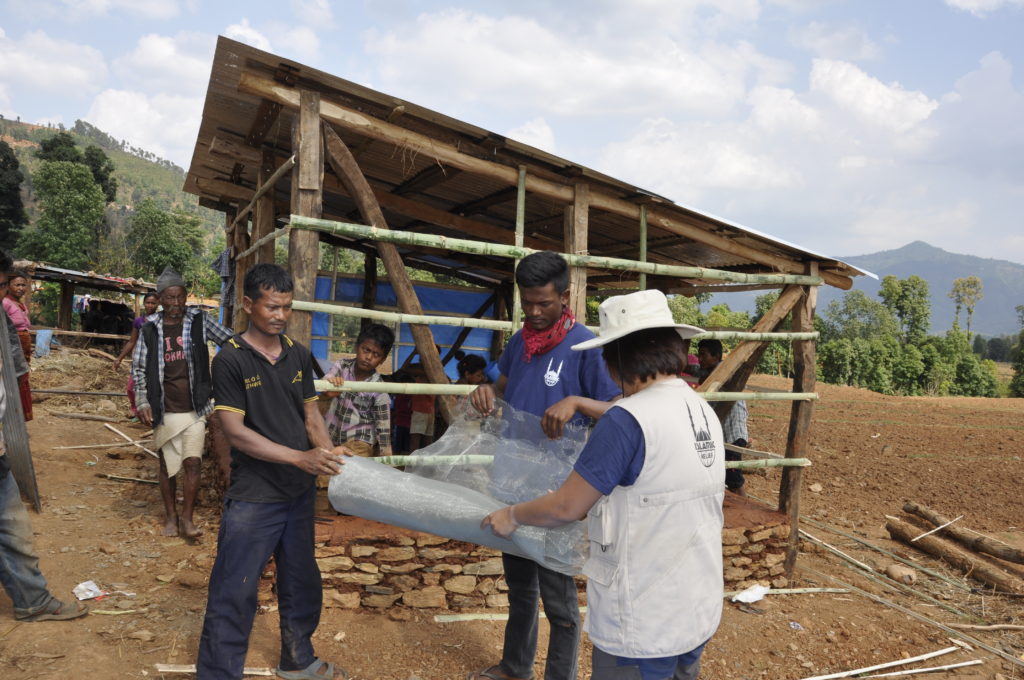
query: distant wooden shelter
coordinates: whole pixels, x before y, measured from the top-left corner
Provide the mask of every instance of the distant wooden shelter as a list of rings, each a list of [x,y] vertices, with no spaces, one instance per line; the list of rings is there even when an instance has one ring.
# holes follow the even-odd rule
[[[155,291],[155,284],[134,278],[125,278],[61,268],[43,263],[27,262],[17,262],[17,266],[26,270],[32,280],[52,282],[60,284],[60,293],[58,311],[57,328],[63,331],[70,331],[73,311],[73,301],[76,290],[81,288],[91,291],[105,291],[138,296]],[[137,311],[138,304],[133,304]]]
[[[223,212],[239,281],[252,263],[273,261],[274,239],[289,234],[289,265],[296,284],[297,310],[289,332],[308,344],[321,243],[358,250],[366,257],[365,307],[372,307],[377,257],[383,260],[401,312],[413,320],[413,336],[429,379],[445,383],[443,368],[405,266],[437,272],[495,291],[506,329],[519,317],[513,277],[515,262],[532,248],[566,253],[571,265],[572,306],[583,319],[586,296],[651,287],[682,295],[779,289],[778,302],[750,331],[725,335],[742,340],[702,386],[723,417],[737,398],[764,398],[756,393],[741,393],[769,340],[783,338],[794,341],[795,369],[793,392],[771,397],[793,400],[786,458],[805,457],[815,381],[814,315],[817,284],[849,289],[862,270],[731,222],[696,211],[629,184],[497,134],[221,36],[217,45],[199,133],[184,189],[199,196],[201,205]],[[780,510],[789,514],[793,528],[788,569],[795,557],[800,467],[785,467],[780,492]],[[233,305],[235,328],[243,328],[238,284]],[[790,317],[791,329],[781,336],[776,331]]]

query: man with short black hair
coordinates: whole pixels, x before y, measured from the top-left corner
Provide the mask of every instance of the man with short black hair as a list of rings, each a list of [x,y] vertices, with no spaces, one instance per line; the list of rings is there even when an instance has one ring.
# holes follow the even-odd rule
[[[314,518],[315,476],[339,474],[347,450],[333,445],[318,407],[313,382],[312,358],[308,349],[283,334],[292,311],[293,283],[287,271],[274,264],[257,264],[245,274],[243,305],[250,321],[247,330],[227,341],[213,363],[213,384],[217,413],[231,448],[232,472],[221,522],[216,560],[210,577],[208,600],[196,667],[198,680],[241,679],[256,607],[260,575],[272,555],[275,560],[282,650],[276,676],[293,680],[348,677],[343,670],[315,656],[310,638],[318,626],[322,601],[321,575],[314,556]]]
[[[160,454],[159,477],[160,489],[165,511],[164,536],[177,536],[194,539],[203,533],[193,523],[193,509],[199,485],[207,417],[213,409],[208,340],[220,345],[231,337],[232,333],[200,308],[187,305],[187,292],[184,279],[172,268],[167,266],[157,281],[157,291],[162,309],[141,326],[133,354],[132,369],[138,417],[143,424],[154,428],[154,446]],[[184,475],[182,512],[177,512],[175,475],[183,469]]]
[[[571,346],[596,337],[576,319],[569,305],[568,264],[558,253],[543,251],[524,257],[515,270],[525,321],[522,329],[513,335],[497,363],[501,374],[495,385],[481,384],[471,395],[471,403],[484,415],[493,411],[495,397],[500,396],[514,408],[540,416],[542,428],[549,438],[560,438],[565,427],[585,428],[601,415],[622,392],[609,375],[599,349],[582,352],[571,351]],[[532,678],[537,643],[538,595],[551,627],[544,680],[575,680],[577,672],[580,631],[578,598],[574,578],[548,569],[526,558],[503,554],[503,567],[508,588],[509,612],[501,663],[468,675],[468,680],[508,680]]]

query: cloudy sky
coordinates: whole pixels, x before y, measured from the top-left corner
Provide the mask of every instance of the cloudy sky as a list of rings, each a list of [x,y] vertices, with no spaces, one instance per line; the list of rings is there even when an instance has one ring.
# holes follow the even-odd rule
[[[542,148],[695,208],[835,257],[895,248],[920,239],[950,251],[1024,262],[1024,0],[595,0],[456,2],[284,0],[239,3],[172,0],[0,0],[0,113],[30,122],[72,125],[78,117],[186,167],[196,138],[216,35],[228,36]]]

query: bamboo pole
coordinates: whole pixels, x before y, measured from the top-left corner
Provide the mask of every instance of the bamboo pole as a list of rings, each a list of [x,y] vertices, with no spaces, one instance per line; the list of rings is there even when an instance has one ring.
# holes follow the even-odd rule
[[[283,163],[276,169],[270,177],[258,187],[249,203],[238,213],[228,228],[229,231],[234,229],[254,208],[258,199],[270,190],[272,190],[276,182],[295,165],[296,159],[294,154]]]
[[[514,247],[522,250],[525,228],[525,207],[526,185],[526,167],[521,165],[518,169]],[[515,285],[515,273],[522,255],[514,258],[513,267],[513,302],[510,314],[510,324],[518,324],[521,312],[521,295],[518,285]]]
[[[32,394],[57,394],[66,395],[85,396],[108,397],[127,397],[126,392],[115,392],[99,391],[95,392],[74,390],[52,389],[34,389],[32,389]]]
[[[446,455],[428,456],[406,455],[392,455],[371,458],[375,461],[387,465],[396,467],[414,465],[434,466],[447,465],[489,465],[493,463],[494,456],[488,455]]]
[[[957,651],[959,648],[954,646],[909,658],[884,663],[842,672],[805,678],[802,680],[832,680],[840,678],[844,678],[869,672],[929,659]]]
[[[313,385],[318,392],[350,392],[363,393],[367,392],[378,393],[425,395],[427,394],[457,396],[465,395],[476,389],[475,385],[419,383],[375,382],[347,381],[341,386],[336,386],[325,380],[316,380]]]
[[[815,401],[819,398],[817,393],[754,392],[705,392],[700,394],[708,401]]]
[[[90,449],[117,448],[152,443],[151,439],[136,440],[117,442],[106,444],[77,445],[73,446],[56,446],[50,448],[53,450],[75,450]]]
[[[440,235],[380,229],[363,225],[292,215],[291,226],[295,229],[306,229],[377,241],[406,245],[435,248],[473,254],[513,258],[521,258],[538,251],[530,248],[452,238]],[[616,270],[635,271],[656,275],[708,280],[717,280],[750,283],[792,284],[817,286],[823,283],[822,277],[792,274],[750,274],[697,267],[681,266],[589,255],[563,254],[569,265]]]
[[[709,331],[693,336],[693,340],[709,339],[730,340],[737,339],[747,341],[757,341],[761,342],[781,340],[798,341],[817,340],[820,334],[816,332],[759,332],[737,331]]]
[[[921,674],[949,670],[971,666],[980,665],[984,662],[978,659],[968,661],[938,666],[910,669],[888,673],[863,676],[866,678],[882,678]]]
[[[512,323],[507,321],[466,317],[455,317],[424,315],[404,314],[400,312],[393,312],[352,307],[336,304],[300,301],[295,301],[292,309],[314,312],[322,312],[338,316],[346,316],[409,324],[441,325],[504,331],[512,330]]]
[[[321,312],[333,315],[373,319],[381,321],[411,324],[444,325],[502,331],[514,331],[519,326],[509,321],[494,319],[481,319],[473,317],[453,317],[429,315],[412,315],[389,311],[366,309],[334,303],[295,301],[292,308],[296,310]],[[731,331],[715,331],[694,336],[698,340],[707,337],[713,337],[719,339],[737,339],[751,341],[790,340],[795,341],[815,339],[818,333],[796,333],[780,332],[774,333]],[[596,332],[598,327],[588,326],[587,328]]]
[[[263,246],[287,234],[290,230],[290,226],[285,226],[275,230],[270,233],[253,241],[250,247],[240,252],[237,257],[239,258],[248,256],[259,250]]]
[[[65,330],[54,328],[43,328],[39,327],[30,329],[30,333],[35,334],[42,330],[48,330],[52,331],[53,335],[62,335],[72,337],[80,337],[100,339],[126,340],[131,339],[129,335],[97,333]]]
[[[118,435],[134,446],[140,449],[154,457],[159,459],[159,454],[151,450],[140,444],[124,433],[111,425],[110,423],[104,423],[104,427]]]

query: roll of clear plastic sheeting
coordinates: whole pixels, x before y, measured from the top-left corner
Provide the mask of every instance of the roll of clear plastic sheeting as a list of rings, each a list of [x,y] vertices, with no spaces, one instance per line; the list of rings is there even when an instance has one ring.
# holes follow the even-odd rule
[[[581,521],[553,529],[521,525],[513,534],[511,540],[500,538],[489,529],[480,529],[483,517],[506,504],[482,493],[454,484],[402,472],[368,458],[351,457],[346,459],[341,473],[332,477],[328,491],[331,504],[340,512],[396,526],[481,545],[530,559],[550,569],[572,575],[579,573],[586,548]]]
[[[411,529],[478,544],[531,559],[548,568],[567,574],[578,574],[589,551],[584,522],[576,522],[554,529],[520,526],[508,541],[478,527],[487,514],[505,505],[529,500],[558,488],[568,476],[586,440],[586,427],[567,427],[561,439],[549,440],[540,428],[540,418],[498,401],[492,415],[482,418],[465,399],[460,401],[446,433],[432,444],[415,452],[413,458],[424,457],[424,464],[406,463],[405,474],[370,460],[348,459],[344,471],[332,479],[328,494],[333,506],[341,512]],[[468,463],[470,455],[494,456],[492,465]]]

